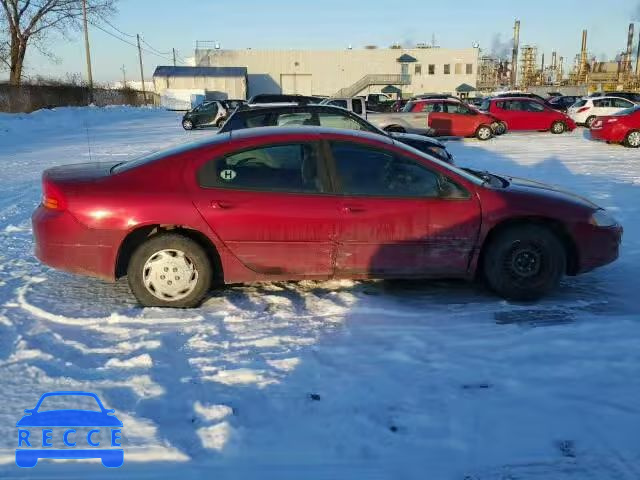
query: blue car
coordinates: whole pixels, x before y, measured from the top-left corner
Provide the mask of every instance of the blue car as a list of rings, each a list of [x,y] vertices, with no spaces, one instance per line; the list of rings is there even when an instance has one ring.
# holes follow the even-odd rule
[[[48,392],[42,396],[34,408],[25,410],[26,415],[19,420],[16,425],[19,429],[18,447],[16,451],[16,464],[21,467],[34,467],[40,458],[63,459],[77,459],[100,458],[105,467],[120,467],[123,463],[124,457],[122,448],[95,448],[100,446],[100,442],[94,440],[93,435],[100,434],[100,428],[110,429],[111,437],[110,445],[119,447],[120,429],[124,424],[114,415],[115,409],[106,409],[96,394],[88,392],[70,391]],[[46,398],[60,396],[93,398],[100,410],[74,409],[65,409],[38,411]],[[50,428],[68,427],[63,434],[64,446],[69,448],[53,448],[53,432]],[[80,437],[72,427],[91,428],[86,438],[87,446],[92,448],[75,448],[80,441]],[[35,435],[31,436],[31,429],[42,429],[42,437]],[[42,448],[19,448],[25,446],[30,447],[41,440]],[[71,441],[72,434],[75,441]]]

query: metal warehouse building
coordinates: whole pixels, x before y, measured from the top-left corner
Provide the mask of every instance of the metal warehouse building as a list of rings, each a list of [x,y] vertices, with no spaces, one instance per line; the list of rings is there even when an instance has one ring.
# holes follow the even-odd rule
[[[300,50],[233,50],[196,48],[196,66],[201,67],[247,67],[248,95],[262,93],[290,93],[335,96],[351,96],[380,91],[387,85],[398,86],[405,96],[427,92],[439,92],[455,94],[456,90],[461,84],[476,86],[478,54],[478,48],[459,49],[431,48],[400,49],[396,48],[353,49],[326,51]]]
[[[208,67],[158,66],[153,75],[154,90],[160,95],[162,106],[173,109],[187,109],[205,99],[245,99],[247,95],[247,68],[239,66],[227,67]]]

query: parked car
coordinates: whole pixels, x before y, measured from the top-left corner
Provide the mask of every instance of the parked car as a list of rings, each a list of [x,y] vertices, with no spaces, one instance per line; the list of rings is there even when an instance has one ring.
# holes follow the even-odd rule
[[[382,93],[368,93],[370,94],[361,95],[360,98],[363,98],[367,104],[372,104],[392,102],[393,98],[390,95]]]
[[[590,95],[589,94],[589,98],[609,96],[626,99],[635,103],[640,104],[640,92],[620,91],[598,91],[600,92],[595,92]]]
[[[182,125],[185,130],[191,130],[195,128],[210,127],[220,127],[225,121],[229,113],[229,111],[225,105],[219,101],[206,101],[185,113],[182,119]]]
[[[322,105],[326,105],[339,107],[350,111],[366,119],[367,117],[366,102],[364,98],[360,97],[354,97],[350,98],[328,98],[319,103]]]
[[[428,125],[428,114],[420,112],[407,112],[407,107],[405,104],[405,108],[400,112],[369,112],[367,116],[368,121],[380,128],[388,132],[407,133],[412,133],[422,135],[433,135],[433,130]]]
[[[571,131],[575,129],[576,125],[574,121],[564,113],[557,111],[543,103],[535,99],[518,97],[496,97],[486,100],[481,107],[481,110],[489,113],[505,124],[508,129],[512,131],[532,130],[541,131],[550,131],[555,134],[560,134],[567,131]]]
[[[310,96],[291,94],[259,94],[253,96],[248,100],[248,104],[267,104],[282,103],[315,104],[320,103],[325,97]]]
[[[614,97],[595,97],[583,99],[574,104],[568,111],[569,116],[579,125],[584,125],[589,129],[596,117],[601,116],[611,115],[623,110],[633,107],[634,103],[626,99]]]
[[[609,143],[621,143],[628,147],[635,148],[640,148],[640,106],[633,106],[633,107],[620,111],[612,115],[602,116],[597,117],[591,126],[590,133],[592,138],[599,140],[603,140]]]
[[[237,99],[225,99],[227,100],[222,100],[220,101],[225,107],[228,111],[229,112],[231,112],[237,108],[241,106],[243,106],[247,104],[247,100]]]
[[[342,108],[328,105],[281,105],[279,106],[243,108],[236,111],[219,131],[221,134],[248,128],[274,126],[320,126],[365,131],[390,137],[448,163],[454,163],[453,157],[442,142],[422,135],[417,135],[395,132],[385,132],[357,115]]]
[[[428,114],[428,125],[434,130],[435,135],[444,136],[476,137],[480,140],[488,140],[493,136],[494,130],[498,126],[499,120],[488,113],[482,113],[457,100],[449,100],[429,99],[410,102],[405,106],[405,112],[422,112]]]
[[[572,96],[561,95],[548,99],[547,104],[553,108],[553,109],[565,112],[573,105],[577,102],[581,100],[582,97],[576,96]]]
[[[209,136],[196,143],[165,150],[127,162],[77,164],[49,169],[43,173],[43,201],[32,216],[36,255],[43,263],[59,269],[112,281],[126,275],[132,292],[143,306],[192,307],[200,303],[212,285],[218,283],[343,278],[484,278],[495,292],[508,299],[537,299],[553,289],[564,274],[577,275],[616,260],[623,229],[607,212],[583,198],[540,183],[484,173],[477,174],[440,162],[381,134],[319,128],[260,128]]]

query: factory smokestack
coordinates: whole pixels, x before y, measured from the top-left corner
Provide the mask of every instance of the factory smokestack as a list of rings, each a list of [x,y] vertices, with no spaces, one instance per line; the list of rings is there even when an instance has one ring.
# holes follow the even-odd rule
[[[638,50],[637,48],[636,63],[635,72],[637,77],[640,78],[640,36],[639,34]]]
[[[625,58],[625,71],[631,72],[632,68],[631,69],[632,62],[632,52],[633,46],[634,28],[634,24],[630,22],[629,26],[628,37],[627,48]]]
[[[581,78],[586,73],[587,59],[587,30],[582,30],[582,42],[580,59],[579,70],[579,74]]]
[[[514,27],[514,34],[512,55],[511,68],[511,87],[515,88],[516,83],[517,65],[518,57],[519,41],[520,25],[520,21],[516,19]]]

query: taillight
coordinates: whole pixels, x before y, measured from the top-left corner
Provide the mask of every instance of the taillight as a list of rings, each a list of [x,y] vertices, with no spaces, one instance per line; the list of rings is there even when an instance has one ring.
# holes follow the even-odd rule
[[[581,113],[589,110],[591,108],[587,106],[586,107],[582,107],[578,109],[576,113]]]
[[[54,210],[62,210],[66,209],[66,202],[63,194],[60,188],[47,179],[43,179],[43,190],[42,205],[46,208]]]

